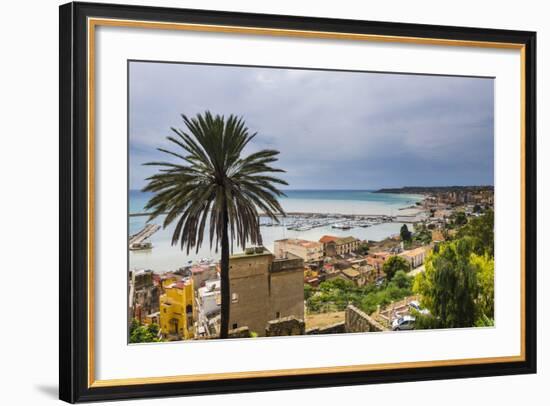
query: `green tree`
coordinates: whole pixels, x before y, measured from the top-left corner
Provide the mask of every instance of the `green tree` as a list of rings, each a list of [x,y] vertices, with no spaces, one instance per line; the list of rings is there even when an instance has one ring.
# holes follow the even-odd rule
[[[490,319],[494,318],[494,259],[489,257],[490,256],[486,254],[482,256],[475,254],[471,254],[470,261],[476,272],[479,290],[479,294],[477,300],[477,319]]]
[[[412,286],[412,278],[407,275],[403,270],[398,270],[393,277],[391,281],[391,283],[398,287],[400,289],[410,289]]]
[[[458,231],[457,236],[459,238],[463,238],[468,237],[472,239],[473,243],[473,250],[476,254],[481,255],[487,254],[491,257],[494,257],[494,211],[489,209],[482,216],[472,219],[463,227]]]
[[[130,343],[136,343],[157,342],[161,340],[158,337],[159,329],[158,325],[154,324],[146,325],[142,325],[135,319],[133,319],[130,326],[130,330],[129,335]]]
[[[388,281],[391,281],[398,271],[408,272],[410,269],[410,265],[403,257],[397,256],[390,256],[385,262],[382,269],[385,274]]]
[[[478,327],[490,327],[494,326],[494,319],[488,317],[484,315],[477,320],[476,321],[475,326]]]
[[[422,329],[432,329],[443,328],[439,320],[439,319],[430,314],[422,314],[417,311],[412,311],[411,313],[415,318],[415,329],[419,330]]]
[[[408,228],[406,224],[403,224],[400,230],[400,236],[402,241],[405,242],[410,242],[411,240],[412,235]]]
[[[422,303],[438,321],[439,326],[447,328],[464,327],[473,327],[476,320],[477,313],[476,308],[479,291],[477,278],[478,268],[471,262],[472,244],[471,239],[461,239],[440,245],[439,252],[428,256],[425,266],[425,272],[418,274],[414,283],[413,290],[422,296]]]
[[[459,211],[455,213],[453,222],[455,226],[460,226],[465,225],[468,221],[466,215],[463,211]]]
[[[230,293],[229,288],[229,256],[234,242],[244,249],[247,243],[258,245],[262,244],[258,215],[258,209],[276,222],[278,214],[285,214],[276,197],[283,195],[276,185],[288,185],[284,181],[269,174],[284,171],[271,166],[277,159],[278,151],[267,149],[243,156],[243,150],[257,134],[250,134],[242,118],[231,115],[226,119],[219,115],[214,116],[208,111],[193,118],[181,115],[188,131],[172,128],[175,135],[167,137],[176,150],[158,149],[170,157],[171,161],[153,162],[145,164],[160,167],[159,171],[147,179],[148,183],[143,190],[155,193],[144,209],[153,211],[148,221],[166,213],[163,228],[175,223],[172,239],[172,245],[180,244],[181,248],[200,250],[207,231],[211,247],[221,248],[221,317],[220,338],[226,338],[228,334]]]
[[[432,240],[432,234],[430,230],[426,224],[422,223],[417,223],[419,224],[415,225],[414,232],[415,230],[414,236],[414,240],[418,242],[422,245],[426,245],[430,243]]]
[[[307,284],[304,284],[304,300],[306,300],[306,301],[313,295],[314,291],[314,290],[311,285]]]
[[[367,255],[368,253],[369,247],[367,242],[364,242],[360,244],[357,249],[356,252],[361,255]]]

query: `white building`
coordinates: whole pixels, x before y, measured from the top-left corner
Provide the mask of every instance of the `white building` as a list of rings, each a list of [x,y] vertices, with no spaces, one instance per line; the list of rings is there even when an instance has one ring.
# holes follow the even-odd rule
[[[277,258],[286,258],[287,254],[290,253],[304,260],[305,263],[321,261],[323,257],[323,244],[319,242],[315,242],[301,239],[283,239],[275,241],[274,248],[274,253]]]
[[[424,264],[426,253],[426,247],[420,247],[418,248],[404,251],[398,255],[407,260],[411,266],[411,270],[412,269],[416,268]]]

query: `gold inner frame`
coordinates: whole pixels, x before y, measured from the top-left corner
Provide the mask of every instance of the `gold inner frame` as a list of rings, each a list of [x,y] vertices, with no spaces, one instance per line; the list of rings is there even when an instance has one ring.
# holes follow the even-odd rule
[[[374,371],[404,368],[415,368],[520,362],[526,360],[525,337],[525,169],[525,111],[526,107],[525,86],[525,45],[514,43],[475,41],[363,34],[249,27],[179,23],[170,23],[132,20],[89,18],[87,27],[88,55],[87,71],[88,89],[88,275],[88,388],[133,385],[169,383],[262,377],[274,377],[349,372]],[[100,380],[95,380],[94,303],[95,296],[94,263],[94,234],[95,149],[95,30],[97,26],[123,27],[190,31],[307,38],[330,39],[429,45],[506,49],[520,50],[520,82],[521,86],[520,117],[521,210],[520,285],[520,354],[515,356],[491,357],[462,359],[355,365],[308,368],[218,373]]]

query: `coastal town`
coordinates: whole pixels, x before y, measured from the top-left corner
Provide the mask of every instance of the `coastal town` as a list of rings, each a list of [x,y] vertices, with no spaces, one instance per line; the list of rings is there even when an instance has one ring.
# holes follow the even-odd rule
[[[318,239],[287,238],[276,240],[272,247],[254,246],[232,254],[229,259],[230,302],[229,307],[229,337],[237,338],[409,330],[443,325],[445,315],[433,314],[438,309],[427,296],[429,291],[424,280],[428,260],[453,242],[475,236],[492,215],[494,204],[493,186],[458,186],[454,187],[403,188],[379,191],[383,193],[413,193],[423,195],[421,200],[392,215],[358,214],[351,215],[308,213],[290,213],[280,221],[288,230],[303,231],[330,226],[336,233],[323,235]],[[128,274],[128,326],[130,343],[214,339],[220,336],[221,291],[220,266],[218,261],[205,258],[189,264],[182,251],[182,267],[167,272],[129,267]],[[402,223],[399,233],[379,241],[359,239],[351,235],[341,235],[347,230],[371,227],[387,222]],[[136,252],[155,249],[148,240],[161,226],[148,224],[143,230],[129,237],[129,249]],[[274,223],[260,215],[260,227],[273,227]],[[490,326],[492,314],[485,310],[482,319]],[[479,256],[488,251],[485,246]]]

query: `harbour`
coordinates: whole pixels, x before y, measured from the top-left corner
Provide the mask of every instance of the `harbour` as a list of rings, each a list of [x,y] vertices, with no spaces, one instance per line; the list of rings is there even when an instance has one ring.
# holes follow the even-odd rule
[[[162,227],[157,224],[146,224],[138,233],[134,234],[129,237],[129,250],[134,251],[152,249],[152,242],[146,241]]]
[[[286,191],[287,197],[279,199],[286,215],[271,219],[260,212],[259,219],[261,227],[262,243],[267,249],[272,250],[276,240],[287,238],[300,238],[317,242],[323,235],[350,236],[362,240],[380,241],[386,238],[397,235],[401,226],[405,223],[413,223],[422,208],[410,208],[422,200],[423,196],[415,195],[380,194],[364,191]],[[131,249],[129,255],[129,269],[151,269],[161,272],[177,269],[189,263],[199,261],[205,258],[213,260],[219,259],[219,253],[206,241],[200,247],[188,250],[171,244],[174,227],[171,225],[166,228],[160,228],[142,242],[151,242],[151,248]],[[149,224],[148,219],[149,213],[144,210],[150,194],[132,190],[129,195],[129,234],[133,236],[138,234]],[[166,215],[161,214],[153,222],[162,224]],[[238,246],[233,248],[238,251]]]

